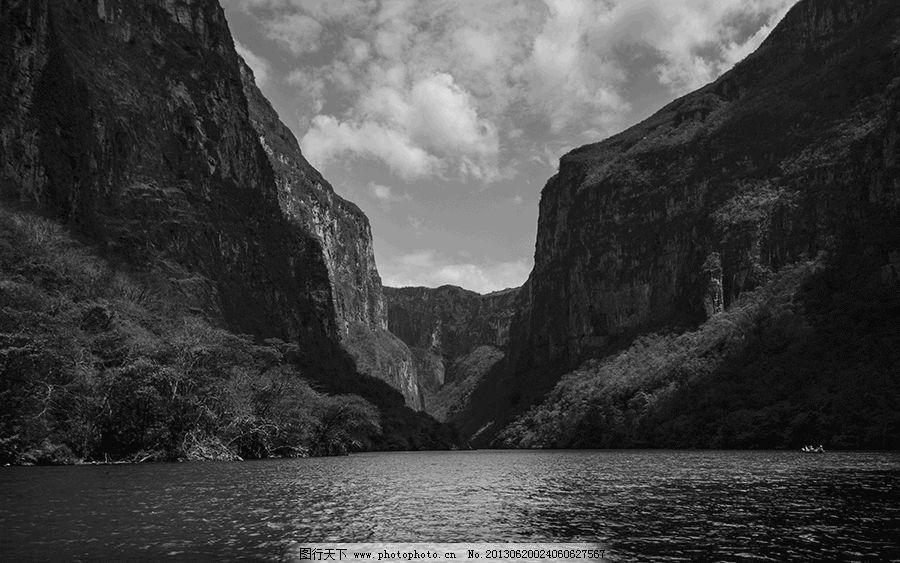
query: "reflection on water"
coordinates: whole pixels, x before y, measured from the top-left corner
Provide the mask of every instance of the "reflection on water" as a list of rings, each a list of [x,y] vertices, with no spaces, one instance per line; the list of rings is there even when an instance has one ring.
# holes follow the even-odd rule
[[[812,456],[793,452],[537,451],[479,451],[365,454],[347,457],[237,463],[169,464],[43,468],[0,468],[0,559],[134,557],[221,557],[282,558],[300,543],[320,541],[422,542],[600,542],[611,559],[830,559],[890,559],[900,557],[895,537],[900,516],[900,453],[833,453]]]

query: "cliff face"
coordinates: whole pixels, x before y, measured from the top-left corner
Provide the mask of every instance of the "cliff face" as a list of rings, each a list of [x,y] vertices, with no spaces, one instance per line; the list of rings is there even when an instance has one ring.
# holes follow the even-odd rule
[[[423,287],[383,288],[388,305],[388,328],[412,349],[415,360],[415,367],[420,387],[424,395],[425,410],[440,420],[444,420],[461,408],[468,396],[484,375],[504,357],[508,342],[510,325],[517,289],[510,289],[483,295],[457,287],[448,285],[433,289]]]
[[[223,13],[216,2],[28,2],[3,3],[2,73],[4,85],[0,139],[1,196],[39,207],[142,268],[171,271],[171,282],[183,288],[186,298],[213,320],[242,332],[318,342],[334,339],[336,329],[326,267],[320,244],[313,235],[287,223],[281,216],[271,167],[249,122],[236,55]]]
[[[387,315],[380,277],[376,268],[370,225],[366,216],[356,205],[338,196],[328,182],[304,158],[294,135],[280,120],[271,105],[256,86],[251,69],[241,60],[241,75],[249,109],[250,119],[275,174],[279,206],[290,222],[315,235],[322,247],[340,342],[354,358],[360,371],[386,381],[400,391],[410,407],[421,410],[423,406],[414,360],[407,346],[387,331]]]
[[[422,287],[384,288],[388,304],[388,325],[391,331],[409,345],[431,350],[440,355],[455,358],[470,351],[478,345],[488,344],[500,348],[505,347],[508,341],[509,327],[513,313],[512,305],[518,290],[510,289],[483,295],[454,286],[445,285],[435,289]]]
[[[610,139],[574,150],[561,159],[559,171],[542,191],[534,270],[521,292],[511,330],[509,369],[481,386],[460,422],[469,434],[488,427],[486,436],[548,391],[562,374],[589,358],[602,357],[629,344],[638,333],[688,329],[730,306],[741,294],[764,284],[786,265],[824,255],[835,278],[873,290],[897,292],[900,255],[900,143],[900,55],[898,45],[900,6],[890,1],[801,1],[756,52],[713,83],[666,106],[651,118]]]
[[[337,196],[329,184],[303,158],[296,141],[255,86],[250,72],[237,55],[222,10],[214,0],[190,0],[62,2],[5,0],[0,5],[2,100],[0,104],[0,197],[44,210],[137,269],[163,273],[181,292],[184,305],[218,325],[262,338],[272,336],[302,343],[309,366],[337,365],[350,370],[335,343],[341,342],[356,358],[359,370],[386,380],[403,393],[409,406],[422,407],[408,348],[386,332],[387,319],[366,216],[355,206]],[[363,362],[360,346],[375,355],[375,364]],[[363,336],[348,339],[352,326],[362,327]]]
[[[339,329],[347,334],[351,322],[358,322],[373,328],[387,329],[387,318],[380,278],[376,268],[369,220],[356,205],[336,195],[331,185],[304,158],[294,135],[281,121],[271,105],[256,86],[252,72],[241,60],[241,77],[248,102],[250,119],[275,173],[278,200],[282,210],[290,219],[316,235],[321,242],[329,277]]]

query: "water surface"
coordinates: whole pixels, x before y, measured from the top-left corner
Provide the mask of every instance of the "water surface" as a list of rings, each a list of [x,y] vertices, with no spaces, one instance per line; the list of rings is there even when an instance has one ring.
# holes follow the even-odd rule
[[[900,558],[896,540],[900,518],[900,454],[892,453],[700,452],[656,451],[479,451],[357,454],[346,457],[231,463],[163,464],[104,466],[0,468],[0,559],[199,558],[283,559],[305,542],[598,542],[613,560],[728,560],[743,559],[880,560]]]

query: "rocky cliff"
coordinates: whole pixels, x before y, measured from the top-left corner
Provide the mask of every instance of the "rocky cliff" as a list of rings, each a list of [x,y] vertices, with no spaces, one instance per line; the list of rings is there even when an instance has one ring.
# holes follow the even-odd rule
[[[379,274],[376,267],[370,226],[367,217],[356,205],[338,196],[332,187],[303,156],[296,138],[281,121],[269,102],[257,88],[251,69],[241,60],[241,75],[245,94],[248,101],[250,119],[274,171],[279,205],[289,221],[314,234],[322,246],[340,342],[356,361],[358,369],[367,374],[384,380],[402,392],[409,407],[422,410],[423,404],[412,354],[405,344],[387,331],[387,313]]]
[[[3,197],[38,206],[142,268],[171,270],[172,282],[183,288],[186,297],[213,319],[242,332],[316,341],[333,339],[337,330],[322,247],[314,236],[282,219],[272,170],[248,119],[236,55],[223,13],[216,2],[3,2],[2,70],[5,81],[0,139]]]
[[[128,269],[162,276],[177,292],[178,305],[215,325],[262,339],[273,336],[300,343],[301,361],[310,376],[320,377],[338,393],[358,384],[393,406],[391,394],[367,381],[355,382],[356,369],[336,343],[346,343],[354,325],[363,329],[356,346],[375,346],[378,333],[397,349],[391,358],[378,357],[378,369],[359,368],[402,389],[409,405],[421,406],[408,348],[386,333],[386,313],[373,257],[368,219],[352,204],[341,199],[303,158],[295,141],[254,85],[236,53],[221,7],[214,0],[164,0],[141,2],[98,0],[89,2],[4,0],[0,5],[0,75],[3,79],[0,111],[0,198],[43,212],[60,221]]]
[[[440,420],[445,420],[463,406],[473,388],[481,381],[482,377],[504,357],[508,342],[510,323],[514,313],[513,306],[518,289],[509,289],[484,295],[454,286],[447,285],[437,288],[412,287],[384,289],[388,307],[388,328],[412,349],[415,360],[415,367],[420,387],[424,395],[425,410]]]
[[[836,290],[853,286],[888,306],[897,295],[900,254],[900,118],[900,4],[885,0],[808,0],[798,3],[756,52],[711,84],[669,104],[646,121],[600,143],[580,147],[561,158],[558,174],[548,181],[541,198],[534,270],[520,293],[510,335],[510,358],[505,370],[480,386],[459,422],[469,434],[482,431],[485,440],[552,388],[562,373],[591,358],[600,358],[628,346],[639,333],[689,330],[733,305],[744,293],[769,283],[785,266],[820,257]]]
[[[409,345],[431,350],[440,355],[451,358],[459,357],[479,345],[487,344],[500,348],[505,347],[508,341],[509,328],[513,313],[512,306],[518,289],[509,289],[484,295],[455,286],[446,285],[436,288],[415,287],[395,288],[384,287],[384,291],[388,304],[388,325],[391,331]]]

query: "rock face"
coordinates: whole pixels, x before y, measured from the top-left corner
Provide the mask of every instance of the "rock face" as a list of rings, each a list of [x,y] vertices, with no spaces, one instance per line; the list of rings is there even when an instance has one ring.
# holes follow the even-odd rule
[[[38,206],[144,268],[172,268],[174,279],[208,316],[242,332],[318,341],[335,337],[336,329],[326,267],[319,242],[311,234],[289,224],[281,217],[272,170],[249,122],[236,56],[223,13],[216,2],[28,2],[4,2],[2,60],[4,91],[0,140],[3,197]]]
[[[471,391],[484,375],[504,357],[508,342],[510,323],[514,313],[513,306],[518,289],[509,289],[483,295],[454,286],[447,285],[437,288],[413,287],[384,289],[388,305],[388,328],[412,349],[419,383],[425,398],[425,410],[440,420],[444,420],[461,408]]]
[[[896,292],[900,285],[897,264],[900,253],[900,53],[900,4],[887,0],[811,0],[799,2],[755,53],[710,85],[673,102],[645,121],[603,142],[579,148],[562,157],[558,174],[549,180],[542,193],[533,273],[519,294],[511,330],[508,367],[482,384],[458,421],[469,435],[483,429],[486,438],[548,391],[563,372],[624,347],[639,333],[692,328],[789,264],[822,254],[828,257],[829,267],[860,286]]]
[[[321,244],[328,277],[341,344],[355,358],[359,371],[386,381],[401,391],[409,407],[422,410],[423,404],[412,354],[405,344],[387,331],[387,313],[379,274],[376,267],[369,220],[356,205],[338,196],[328,182],[303,157],[298,142],[257,87],[251,70],[242,60],[240,68],[251,121],[275,174],[279,206],[289,221],[314,234]]]
[[[363,330],[351,341],[372,347],[379,337],[392,343],[392,362],[378,356],[378,368],[367,371],[402,389],[409,405],[421,407],[409,350],[386,332],[387,317],[374,259],[368,220],[357,207],[337,196],[322,176],[305,161],[295,140],[254,85],[250,71],[237,56],[223,12],[215,0],[87,1],[10,0],[0,4],[0,83],[0,197],[43,210],[99,244],[134,268],[165,273],[190,307],[233,331],[300,342],[311,366],[334,363],[341,354],[335,343],[348,341],[354,326]]]
[[[486,344],[501,348],[506,347],[513,311],[512,306],[518,289],[509,289],[484,295],[455,286],[446,285],[436,288],[415,287],[395,288],[385,287],[384,291],[388,302],[388,328],[409,345],[430,350],[442,356],[456,358],[472,350],[477,346]]]
[[[373,328],[387,329],[387,317],[380,279],[375,263],[371,231],[368,219],[356,205],[336,195],[331,185],[304,158],[294,135],[281,121],[269,102],[256,86],[251,69],[241,60],[241,76],[248,103],[250,119],[275,173],[279,204],[285,214],[293,221],[316,235],[321,242],[332,290],[339,329],[346,334],[352,322],[358,322]]]

